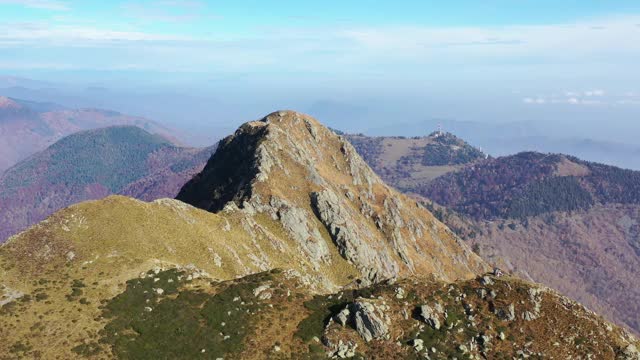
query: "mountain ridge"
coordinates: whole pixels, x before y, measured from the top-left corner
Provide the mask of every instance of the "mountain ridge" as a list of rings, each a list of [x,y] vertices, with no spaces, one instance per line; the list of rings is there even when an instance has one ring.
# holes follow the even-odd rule
[[[417,259],[416,249],[423,248],[424,244],[418,244],[427,228],[417,213],[424,213],[424,220],[431,217],[414,202],[390,189],[363,161],[349,142],[322,126],[311,117],[290,111],[277,111],[260,120],[245,124],[233,135],[221,141],[217,150],[201,173],[183,187],[177,199],[215,213],[230,204],[249,212],[267,213],[273,218],[286,217],[291,213],[305,213],[311,218],[315,217],[329,231],[334,242],[339,245],[344,256],[355,262],[371,262],[373,269],[361,264],[364,277],[374,282],[378,276],[394,277],[406,271],[415,272],[414,263]],[[455,260],[459,267],[464,267],[464,261],[477,261],[467,249],[461,254],[465,260]],[[392,240],[392,250],[381,251],[385,246],[385,237]],[[351,217],[356,225],[351,230],[344,227]],[[444,249],[453,244],[438,243],[432,245]],[[447,267],[448,271],[464,276],[464,272]],[[401,207],[409,218],[402,218],[399,214]],[[363,260],[361,252],[372,258]],[[426,270],[430,273],[439,270],[431,268]],[[434,251],[424,249],[435,257]],[[378,244],[370,249],[367,244]],[[411,230],[399,229],[404,225]],[[229,176],[225,169],[232,169]],[[361,237],[369,240],[362,243]]]
[[[439,206],[430,206],[437,216],[464,238],[485,258],[525,278],[544,283],[557,289],[638,333],[640,329],[640,323],[638,303],[640,296],[637,280],[640,275],[640,227],[637,220],[640,215],[640,172],[584,161],[568,155],[526,152],[511,156],[492,159],[443,176],[421,188],[420,194],[436,202]]]
[[[411,193],[416,192],[419,186],[449,172],[461,169],[464,165],[482,160],[488,156],[480,150],[449,132],[435,131],[429,135],[420,137],[382,136],[372,137],[361,134],[344,134],[364,159],[385,182],[405,192]]]
[[[174,199],[162,199],[149,203],[121,196],[80,203],[61,210],[0,246],[0,352],[11,358],[158,358],[201,357],[206,359],[319,358],[480,358],[545,357],[558,354],[567,357],[637,360],[638,339],[551,290],[500,274],[486,274],[491,268],[421,205],[383,183],[348,142],[306,115],[283,110],[242,126],[235,134],[223,140],[205,167],[177,196],[199,207]],[[230,177],[220,176],[215,170],[241,165]]]
[[[0,175],[0,242],[4,241],[7,237],[45,218],[52,213],[74,203],[120,193],[144,200],[154,200],[158,198],[175,196],[184,182],[200,170],[213,148],[198,149],[178,147],[163,137],[151,134],[142,129],[132,126],[115,126],[106,128],[82,131],[63,138],[46,149],[31,156],[15,165]]]
[[[595,203],[619,203],[640,204],[640,172],[581,160],[575,157],[559,154],[546,154],[534,152],[524,152],[518,154],[484,162],[476,166],[467,167],[460,171],[443,176],[422,188],[421,194],[455,210],[477,218],[489,220],[493,217],[501,217],[514,218],[557,210],[572,210],[587,209]],[[549,202],[558,201],[558,197],[565,196],[566,203],[559,208],[538,208],[532,204],[521,204],[522,201],[537,202],[544,202],[546,189],[563,189],[559,193],[550,195]],[[489,214],[473,208],[481,208],[488,203],[492,204]],[[508,198],[509,203],[497,202],[501,196]],[[487,183],[481,187],[478,183],[478,178]],[[556,181],[552,185],[548,181]]]
[[[0,106],[0,152],[3,156],[0,160],[0,173],[18,162],[39,151],[43,150],[65,136],[80,131],[115,125],[134,125],[153,133],[161,135],[173,143],[180,143],[173,135],[173,131],[153,121],[138,117],[129,116],[113,111],[97,109],[69,109],[49,103],[41,103],[1,97],[5,106]]]

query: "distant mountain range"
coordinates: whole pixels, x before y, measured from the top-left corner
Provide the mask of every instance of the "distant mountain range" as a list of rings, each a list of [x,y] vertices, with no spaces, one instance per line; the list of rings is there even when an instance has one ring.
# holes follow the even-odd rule
[[[158,134],[177,142],[172,131],[152,121],[143,118],[128,116],[113,111],[94,109],[67,109],[57,104],[26,101],[0,96],[0,154],[0,173],[16,163],[45,148],[65,136],[79,131],[115,125],[133,125],[142,128],[151,133]]]
[[[640,133],[640,123],[634,120],[633,114],[619,114],[613,118],[610,111],[587,106],[567,109],[559,114],[540,111],[502,113],[497,120],[475,113],[471,110],[460,113],[454,108],[449,111],[435,100],[408,101],[404,99],[389,99],[383,102],[377,99],[333,100],[320,98],[302,102],[310,114],[323,119],[331,125],[353,133],[362,132],[370,136],[426,136],[441,123],[444,129],[482,148],[484,152],[493,156],[503,156],[525,151],[549,152],[570,154],[586,160],[604,163],[640,171],[640,145],[635,134]],[[148,88],[118,89],[103,85],[78,86],[10,77],[0,77],[0,93],[13,98],[61,104],[71,109],[82,108],[115,109],[122,113],[139,115],[160,122],[180,131],[180,139],[191,146],[207,146],[217,140],[217,135],[229,133],[244,119],[249,118],[269,107],[274,100],[267,100],[261,96],[245,96],[230,102],[228,96],[201,89],[192,92],[170,88]],[[437,114],[452,114],[459,118],[442,118]],[[455,102],[447,106],[456,107]]]
[[[564,124],[557,124],[555,128],[542,122],[533,122],[487,123],[441,119],[434,119],[425,121],[410,123],[396,124],[368,129],[365,134],[373,137],[394,135],[413,136],[417,134],[425,134],[439,126],[448,132],[454,133],[461,138],[481,147],[483,151],[493,156],[504,156],[527,151],[533,151],[547,153],[560,153],[569,154],[590,161],[605,163],[625,168],[640,170],[640,144],[631,136],[624,136],[626,142],[620,140],[616,141],[607,141],[594,138],[588,134],[603,132],[592,123],[579,125]],[[610,132],[615,132],[614,129],[605,129]],[[589,131],[579,131],[583,127]],[[614,138],[613,133],[609,138]],[[608,133],[600,136],[608,136]]]
[[[584,161],[571,156],[528,152],[479,162],[438,178],[417,189],[417,193],[444,207],[431,207],[442,220],[471,243],[483,257],[526,278],[552,286],[640,333],[640,288],[637,283],[640,278],[640,172]]]
[[[405,192],[415,192],[419,187],[444,174],[461,168],[466,164],[475,162],[488,158],[486,154],[450,133],[437,131],[423,137],[371,137],[360,134],[355,135],[343,134],[354,146],[359,153],[376,172],[388,183]]]
[[[456,149],[466,149],[469,145],[459,139],[445,142],[456,146],[442,147],[440,151],[427,150],[426,144],[434,140],[433,135],[426,137],[369,137],[362,135],[346,135],[376,172],[392,185],[421,199],[439,218],[471,244],[483,258],[530,280],[550,285],[635,331],[640,333],[640,289],[638,282],[640,275],[640,172],[586,161],[568,155],[525,152],[503,157],[485,159],[480,150],[463,152],[476,155],[457,162]],[[437,158],[449,159],[448,164],[435,166],[424,163],[425,157],[446,153]]]
[[[174,143],[159,135],[154,135],[135,126],[118,126],[80,132],[64,137],[46,149],[35,154],[13,166],[0,176],[0,243],[9,236],[45,218],[57,210],[78,202],[101,198],[113,194],[122,194],[148,201],[166,197],[174,197],[182,185],[200,170],[216,146],[202,149],[178,147]]]
[[[421,194],[456,211],[480,220],[494,220],[498,218],[519,219],[556,211],[570,211],[587,210],[598,204],[608,205],[612,203],[636,205],[640,203],[640,172],[584,161],[574,157],[558,154],[546,154],[531,152],[526,152],[482,162],[435,180],[420,190]]]

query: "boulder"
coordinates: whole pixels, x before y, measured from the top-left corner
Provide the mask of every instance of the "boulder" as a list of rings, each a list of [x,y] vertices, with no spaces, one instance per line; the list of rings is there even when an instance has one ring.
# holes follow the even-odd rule
[[[350,341],[348,342],[343,342],[341,339],[338,344],[334,349],[333,358],[341,358],[341,359],[354,357],[356,353],[357,344]]]
[[[640,352],[635,345],[631,344],[630,344],[623,350],[622,355],[623,355],[622,359],[625,360],[640,360]]]
[[[412,341],[412,345],[415,351],[418,352],[422,351],[424,348],[424,341],[420,339],[415,339]]]
[[[373,303],[364,299],[357,299],[351,306],[350,310],[353,315],[354,324],[357,332],[367,343],[374,339],[385,339],[389,334],[389,329],[385,317],[380,308]]]
[[[515,313],[515,309],[514,304],[510,304],[507,308],[503,308],[497,309],[495,311],[496,315],[502,320],[510,321],[514,321],[516,318]]]
[[[441,326],[440,317],[444,311],[439,303],[432,307],[428,305],[424,305],[420,306],[419,311],[419,315],[422,319],[425,322],[429,325],[435,330],[439,330]]]
[[[346,325],[349,319],[350,312],[347,306],[346,308],[342,309],[339,313],[334,316],[334,321],[335,321],[341,325],[344,326]]]

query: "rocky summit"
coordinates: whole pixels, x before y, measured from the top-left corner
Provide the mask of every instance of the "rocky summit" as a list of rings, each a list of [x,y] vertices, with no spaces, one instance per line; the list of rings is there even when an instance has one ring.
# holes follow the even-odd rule
[[[328,278],[324,267],[332,268],[331,251],[335,249],[357,273],[357,278],[367,284],[390,278],[428,273],[446,280],[468,277],[487,269],[485,264],[418,203],[390,188],[368,167],[349,142],[320,124],[313,118],[291,111],[279,111],[260,120],[245,124],[233,135],[220,142],[219,147],[202,172],[184,186],[177,199],[211,212],[238,212],[250,217],[266,217],[281,224],[289,238],[294,240],[299,251],[312,261],[311,268],[305,272],[317,273],[322,284],[344,285]]]
[[[327,358],[432,359],[531,358],[638,359],[638,340],[579,305],[547,289],[512,278],[488,275],[489,267],[425,208],[385,185],[362,160],[347,141],[308,116],[289,111],[281,111],[245,125],[222,142],[201,173],[186,184],[175,199],[161,199],[150,203],[119,196],[81,203],[59,211],[42,222],[13,237],[0,247],[0,353],[2,359],[114,359],[314,359]]]

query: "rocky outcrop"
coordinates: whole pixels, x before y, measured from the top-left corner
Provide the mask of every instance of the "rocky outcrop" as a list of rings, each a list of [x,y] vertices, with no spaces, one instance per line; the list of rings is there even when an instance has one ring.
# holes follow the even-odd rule
[[[387,308],[384,306],[368,300],[363,299],[359,299],[350,306],[350,311],[353,315],[353,323],[356,330],[361,337],[367,342],[369,342],[375,339],[385,339],[388,335],[390,322],[389,317],[382,312]]]
[[[511,304],[507,306],[502,308],[496,309],[495,313],[498,317],[499,318],[506,321],[512,321],[516,319],[515,312],[515,308],[514,304]]]
[[[441,326],[441,319],[444,313],[444,309],[442,308],[441,304],[437,303],[432,307],[428,305],[423,305],[419,307],[419,317],[435,330],[439,330]]]
[[[355,221],[353,210],[346,206],[336,194],[329,190],[311,193],[311,202],[322,223],[326,226],[341,255],[346,259],[356,265],[366,277],[369,283],[397,276],[399,268],[395,261],[390,257],[384,248],[377,247],[376,240],[371,230],[366,228],[366,224],[360,224]]]
[[[528,292],[531,308],[523,312],[522,316],[524,320],[529,321],[535,320],[540,317],[543,290],[538,288],[529,288]]]
[[[346,358],[350,358],[355,357],[358,344],[350,341],[344,342],[341,339],[332,349],[331,353],[333,358],[345,359]]]
[[[363,358],[486,359],[523,359],[530,358],[636,360],[638,341],[623,330],[608,323],[584,307],[548,289],[503,275],[498,277],[487,274],[487,278],[480,277],[470,281],[433,284],[423,288],[422,281],[415,279],[402,279],[373,286],[361,291],[347,291],[327,297],[327,310],[334,312],[336,302],[352,300],[347,307],[337,312],[323,329],[321,336],[324,344],[355,343],[359,345],[357,351]],[[537,318],[530,320],[519,315],[526,311],[533,313],[538,305]],[[400,298],[396,297],[398,288],[403,288],[408,296]],[[333,344],[328,352],[331,356],[336,348]],[[414,316],[406,316],[406,310],[412,310]],[[504,313],[496,313],[495,308],[504,309]],[[344,327],[339,318],[348,319]],[[310,315],[315,318],[323,310]],[[315,299],[314,304],[322,303]]]
[[[347,307],[343,309],[335,316],[334,315],[334,320],[342,326],[346,325],[350,318],[350,311],[348,307]]]
[[[640,352],[634,344],[631,344],[624,348],[621,355],[621,360],[640,360]]]
[[[217,150],[201,173],[194,177],[180,192],[178,199],[203,209],[217,213],[224,209],[251,217],[267,216],[279,224],[301,253],[308,259],[307,263],[320,283],[335,286],[344,285],[344,281],[332,276],[337,254],[356,272],[358,285],[367,285],[386,279],[418,274],[432,274],[443,279],[469,278],[486,270],[486,265],[426,210],[388,187],[365,163],[348,141],[326,128],[310,117],[292,111],[277,111],[258,121],[246,123],[233,135],[221,141]]]
[[[238,201],[251,195],[251,183],[259,172],[260,168],[257,160],[266,158],[257,154],[259,144],[267,129],[263,126],[253,126],[246,124],[236,131],[236,136],[230,136],[220,142],[216,151],[207,163],[203,171],[188,182],[181,190],[176,198],[203,209],[215,212],[220,211],[230,201]],[[270,166],[270,162],[264,161],[261,167]],[[247,154],[254,154],[248,157]]]

